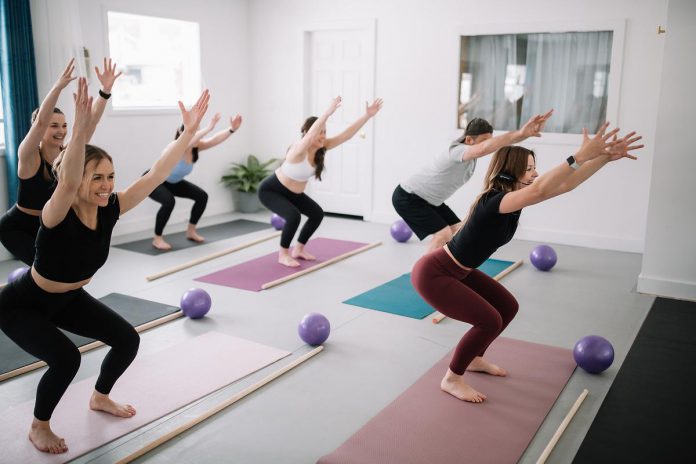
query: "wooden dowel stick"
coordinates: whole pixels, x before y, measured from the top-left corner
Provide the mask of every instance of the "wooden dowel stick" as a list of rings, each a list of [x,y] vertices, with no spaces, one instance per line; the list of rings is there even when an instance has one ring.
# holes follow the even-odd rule
[[[264,290],[286,282],[288,281],[307,274],[354,255],[368,250],[377,246],[381,245],[381,242],[376,242],[335,257],[331,259],[319,264],[282,278],[263,284],[261,288]]]
[[[290,370],[314,356],[323,350],[324,346],[319,346],[299,358],[291,363],[243,390],[229,399],[188,422],[180,426],[174,430],[151,442],[140,449],[117,462],[117,464],[125,464],[129,463],[184,432],[228,407],[272,381]]]
[[[180,271],[197,265],[205,262],[237,251],[271,239],[280,236],[282,232],[275,232],[275,233],[268,235],[246,243],[235,246],[231,248],[214,253],[171,268],[167,270],[145,277],[147,281],[152,281]]]
[[[523,264],[523,260],[518,260],[492,278],[498,281],[503,278]],[[442,320],[447,317],[443,314],[439,314],[433,318],[432,322],[436,324],[442,321]]]
[[[544,464],[558,441],[568,425],[573,418],[582,403],[589,393],[587,389],[584,389],[561,423],[548,444],[537,461],[537,464]]]

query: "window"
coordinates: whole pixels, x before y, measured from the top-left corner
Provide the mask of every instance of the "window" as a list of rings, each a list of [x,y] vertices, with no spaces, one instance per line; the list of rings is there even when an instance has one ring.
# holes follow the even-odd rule
[[[458,127],[464,128],[469,120],[475,117],[487,119],[496,130],[516,130],[533,115],[555,109],[554,116],[546,123],[545,132],[569,133],[581,133],[584,127],[593,132],[606,120],[612,52],[613,31],[593,31],[587,32],[530,33],[460,36],[460,62]]]
[[[117,90],[112,96],[114,110],[154,108],[177,108],[177,100],[188,101],[195,101],[201,90],[200,47],[199,24],[193,22],[108,11],[107,12],[110,55],[124,74],[117,80]]]

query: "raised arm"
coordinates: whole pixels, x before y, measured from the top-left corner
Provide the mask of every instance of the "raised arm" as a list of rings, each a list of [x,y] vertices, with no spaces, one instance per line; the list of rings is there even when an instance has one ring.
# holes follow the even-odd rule
[[[99,93],[99,97],[95,99],[92,108],[91,126],[88,129],[87,138],[87,142],[90,141],[102,116],[107,104],[107,100],[110,98],[113,86],[117,78],[123,73],[121,72],[116,73],[116,63],[112,62],[111,58],[103,58],[103,69],[102,73],[95,65],[95,70],[97,77],[100,82],[101,86]]]
[[[59,164],[56,189],[42,210],[41,216],[45,227],[51,228],[62,222],[70,208],[82,181],[84,166],[86,137],[91,121],[90,107],[92,106],[93,100],[88,94],[86,78],[80,77],[78,83],[77,93],[73,95],[75,103],[75,117],[73,125],[73,134],[72,141],[62,154],[62,158],[58,158]]]
[[[236,116],[230,119],[230,126],[228,129],[222,130],[218,132],[208,139],[203,140],[202,139],[198,145],[199,151],[205,150],[213,147],[219,144],[229,138],[232,134],[238,130],[241,125],[242,121],[242,117],[238,114]]]
[[[571,189],[576,187],[586,180],[604,165],[599,160],[594,163],[591,163],[584,173],[576,177],[576,182],[571,183],[567,182],[576,174],[574,169],[564,162],[537,178],[532,185],[506,194],[500,202],[499,213],[510,213],[531,205],[538,203],[567,192]],[[604,123],[594,137],[590,138],[584,129],[583,144],[574,156],[577,163],[583,165],[602,156],[606,156],[613,146],[618,144],[618,140],[609,140],[618,132],[618,128],[606,133],[609,123]]]
[[[292,145],[288,150],[286,154],[286,160],[293,162],[301,160],[314,139],[319,135],[324,128],[326,122],[329,118],[341,104],[341,97],[339,96],[332,100],[325,112],[315,121],[300,141]]]
[[[528,120],[523,127],[518,130],[508,132],[504,134],[493,137],[485,141],[472,146],[464,152],[462,159],[467,160],[476,159],[494,153],[499,149],[505,146],[516,144],[530,137],[541,137],[541,133],[547,120],[553,115],[553,109],[545,114],[541,114],[534,116]]]
[[[383,100],[379,97],[370,105],[366,102],[366,112],[361,116],[352,124],[341,133],[331,138],[326,138],[325,146],[327,150],[334,148],[352,138],[365,123],[379,112],[383,104]]]
[[[49,125],[53,112],[61,92],[70,82],[77,78],[72,76],[74,69],[74,58],[69,61],[66,67],[41,104],[36,118],[34,120],[30,129],[18,148],[18,177],[25,178],[32,175],[38,168],[41,161],[36,155],[38,146]]]
[[[185,130],[178,138],[167,145],[162,153],[147,174],[139,178],[127,188],[119,193],[120,214],[124,214],[137,205],[168,177],[175,166],[181,159],[191,140],[194,136],[203,117],[208,108],[209,96],[209,91],[205,89],[194,106],[188,112],[180,100],[179,105]]]

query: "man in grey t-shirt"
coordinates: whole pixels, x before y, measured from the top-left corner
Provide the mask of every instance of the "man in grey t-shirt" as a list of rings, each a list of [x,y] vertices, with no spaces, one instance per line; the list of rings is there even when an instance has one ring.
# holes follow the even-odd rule
[[[545,114],[532,117],[521,129],[493,137],[493,128],[489,122],[480,118],[474,118],[467,125],[463,136],[452,142],[447,150],[440,153],[416,174],[410,177],[397,186],[393,194],[392,203],[397,212],[421,240],[432,233],[433,237],[428,248],[428,252],[441,247],[449,241],[460,225],[460,219],[444,202],[470,179],[475,169],[477,159],[493,153],[504,146],[515,144],[533,136],[538,137],[546,121],[552,114],[552,110]]]

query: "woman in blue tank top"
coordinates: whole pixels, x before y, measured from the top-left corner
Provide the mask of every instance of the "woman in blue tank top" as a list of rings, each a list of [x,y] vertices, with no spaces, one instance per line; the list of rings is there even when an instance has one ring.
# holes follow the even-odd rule
[[[39,228],[39,216],[43,207],[55,188],[55,179],[52,173],[51,166],[66,144],[67,128],[64,114],[55,106],[62,90],[73,80],[74,60],[72,58],[39,107],[32,115],[32,126],[18,148],[18,171],[19,182],[17,202],[7,213],[0,218],[0,241],[11,254],[30,266],[34,260],[36,235]],[[91,124],[87,129],[86,138],[90,140],[105,109],[114,82],[122,74],[115,72],[116,64],[104,58],[103,71],[95,67],[96,74],[101,84],[100,98],[95,99],[91,111]]]
[[[199,157],[199,152],[216,146],[226,140],[241,127],[242,119],[240,115],[230,118],[230,127],[217,133],[206,139],[202,138],[212,131],[220,118],[220,114],[216,113],[207,127],[198,131],[189,144],[182,158],[167,179],[150,194],[150,198],[161,204],[156,216],[153,244],[155,248],[162,250],[171,250],[171,245],[164,240],[163,235],[164,229],[175,206],[175,197],[187,198],[194,200],[186,232],[187,239],[199,243],[204,241],[204,237],[200,236],[196,230],[197,224],[203,213],[207,204],[208,196],[204,190],[192,183],[183,179],[192,172],[192,170]],[[177,128],[174,140],[178,139],[184,126]]]

